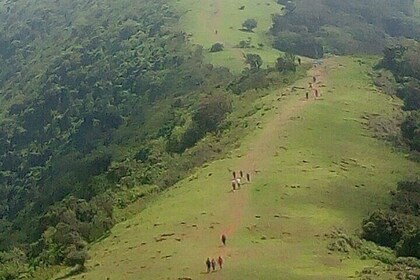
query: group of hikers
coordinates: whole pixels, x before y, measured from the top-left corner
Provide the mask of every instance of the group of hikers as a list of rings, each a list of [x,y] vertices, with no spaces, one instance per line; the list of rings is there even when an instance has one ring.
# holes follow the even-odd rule
[[[244,176],[244,174],[242,170],[240,170],[238,175],[240,176],[238,177],[237,178],[237,173],[234,171],[232,172],[233,178],[231,182],[233,192],[241,187],[241,180]],[[247,182],[250,182],[250,174],[248,173],[245,174]]]
[[[320,92],[318,88],[314,87],[314,84],[316,84],[317,80],[315,76],[312,77],[312,82],[309,82],[309,86],[308,86],[311,91],[315,97],[315,99],[319,97],[320,96]],[[306,94],[306,99],[309,99],[309,91],[307,91]]]
[[[216,271],[216,261],[213,257],[210,261],[210,257],[209,259],[208,257],[206,261],[207,273],[210,273],[211,269],[213,271]],[[219,269],[222,269],[223,267],[223,260],[221,256],[220,255],[217,259],[217,263],[219,267]]]
[[[213,257],[210,261],[210,257],[209,259],[208,257],[205,263],[206,263],[207,273],[210,273],[211,269],[213,271],[216,271],[216,261]],[[217,259],[217,263],[219,267],[219,269],[222,269],[223,267],[223,262],[224,262],[222,257],[220,255]],[[221,239],[223,245],[225,246],[226,244],[226,239],[227,239],[225,234],[222,234]]]
[[[241,184],[241,179],[243,179],[245,174],[246,181],[249,182],[251,181],[250,173],[245,173],[241,170],[237,173],[236,171],[232,171],[232,177],[233,175],[232,184],[233,191],[234,191],[240,188]],[[217,262],[213,257],[212,259],[208,258],[206,260],[205,265],[206,263],[207,273],[208,273],[216,271],[216,266],[218,265],[221,270],[223,266],[223,259],[220,255],[217,259]],[[221,241],[224,247],[226,244],[227,238],[225,234],[221,234]]]
[[[236,171],[232,171],[232,175],[233,177],[232,182],[232,186],[233,192],[241,187],[241,179],[243,179],[245,174],[246,181],[249,183],[251,180],[251,176],[248,172],[244,174],[244,173],[241,169],[237,174]],[[216,271],[216,266],[219,265],[219,269],[223,269],[223,259],[220,255],[217,259],[217,263],[213,257],[211,260],[208,257],[206,261],[207,273],[210,273],[210,271]],[[221,239],[223,246],[226,246],[226,235],[222,233]]]

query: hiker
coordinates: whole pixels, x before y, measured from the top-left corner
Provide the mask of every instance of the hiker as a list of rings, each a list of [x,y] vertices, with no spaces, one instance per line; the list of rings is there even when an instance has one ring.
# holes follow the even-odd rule
[[[296,59],[298,60],[298,64],[301,65],[301,58],[299,57]]]
[[[315,89],[315,96],[317,99],[318,95],[318,91],[319,90]]]
[[[236,177],[236,172],[234,170],[232,173],[234,180]]]
[[[219,256],[217,261],[218,261],[219,268],[222,269],[223,264],[223,260],[221,256]]]
[[[206,261],[207,273],[211,272],[210,271],[211,265],[211,262],[209,258],[208,257]]]
[[[315,84],[316,80],[316,77],[314,75],[313,77],[313,81]]]
[[[250,174],[248,173],[246,173],[246,176],[247,182],[250,182]]]
[[[240,178],[243,178],[243,171],[242,170],[238,173],[240,173]]]
[[[306,92],[306,99],[309,99],[309,92]]]
[[[309,82],[309,86],[308,87],[312,89],[313,87],[312,88],[312,84],[313,83]]]
[[[227,235],[223,234],[222,233],[221,240],[224,246],[225,244],[226,246],[226,236]]]
[[[212,270],[215,271],[216,267],[216,262],[213,257],[211,261]]]
[[[236,180],[232,180],[232,188],[234,192],[236,188]]]
[[[241,182],[240,178],[237,178],[236,181],[238,188],[239,189],[241,185]]]
[[[215,34],[218,34],[218,32],[219,31],[215,30]]]

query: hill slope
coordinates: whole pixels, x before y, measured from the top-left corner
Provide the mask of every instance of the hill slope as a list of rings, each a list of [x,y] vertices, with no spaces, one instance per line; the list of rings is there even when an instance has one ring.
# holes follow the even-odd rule
[[[388,202],[387,192],[394,187],[396,182],[409,174],[418,173],[419,167],[374,138],[366,126],[365,116],[368,112],[388,116],[393,114],[393,108],[400,105],[374,89],[367,74],[370,64],[360,64],[358,60],[350,58],[334,58],[326,60],[325,65],[313,70],[319,80],[322,99],[305,101],[303,97],[304,91],[285,89],[275,90],[258,102],[264,109],[250,118],[260,118],[260,129],[253,129],[243,141],[241,147],[231,153],[230,157],[215,162],[199,170],[196,174],[165,193],[145,210],[133,218],[116,226],[109,237],[93,246],[87,273],[70,279],[176,279],[180,277],[223,279],[344,279],[374,263],[360,260],[356,255],[346,256],[330,252],[326,249],[328,242],[323,236],[336,227],[342,228],[349,232],[357,230],[363,217],[371,210]],[[246,184],[237,192],[230,192],[231,169],[251,172],[251,184]],[[205,275],[204,259],[220,255],[225,258],[225,266],[222,271]],[[221,247],[219,239],[222,232],[228,235],[227,247]],[[310,78],[298,82],[296,86],[305,87]],[[382,279],[393,277],[382,275]]]
[[[193,1],[189,0],[176,1],[176,6],[182,15],[180,24],[183,30],[191,35],[190,40],[192,43],[202,45],[205,49],[209,49],[214,43],[218,42],[224,44],[225,50],[221,52],[207,54],[207,60],[214,65],[228,67],[237,73],[244,68],[243,57],[243,53],[256,53],[261,56],[266,65],[273,65],[280,52],[272,48],[268,35],[268,31],[271,25],[271,15],[274,13],[281,13],[282,6],[273,0],[263,1],[248,1],[238,0],[230,1],[214,0],[210,1],[206,0]],[[246,20],[251,18],[255,19],[258,24],[254,32],[246,32],[242,30],[242,23]],[[249,41],[251,47],[247,48],[238,48],[239,41]]]

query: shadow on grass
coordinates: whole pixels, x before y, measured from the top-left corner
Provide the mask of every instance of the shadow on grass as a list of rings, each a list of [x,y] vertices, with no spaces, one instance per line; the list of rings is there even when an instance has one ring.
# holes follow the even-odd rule
[[[247,29],[243,28],[239,28],[241,29],[237,29],[240,31],[250,33],[254,33],[254,31],[252,30]]]

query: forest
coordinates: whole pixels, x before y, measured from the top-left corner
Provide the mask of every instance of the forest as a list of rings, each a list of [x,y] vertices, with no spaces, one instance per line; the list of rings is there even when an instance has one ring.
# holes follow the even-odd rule
[[[346,1],[324,0],[296,0],[292,1],[276,0],[280,4],[285,5],[284,15],[275,14],[272,18],[273,23],[270,32],[273,37],[273,47],[283,51],[287,51],[314,58],[319,58],[323,56],[324,52],[341,55],[352,54],[380,54],[385,46],[401,37],[411,38],[416,40],[420,40],[420,21],[416,15],[414,4],[414,0],[358,0]]]
[[[209,133],[219,134],[231,124],[224,119],[231,110],[234,97],[250,88],[268,87],[267,72],[277,72],[279,82],[285,77],[280,72],[288,69],[248,69],[244,63],[245,72],[237,77],[224,68],[217,68],[203,62],[203,48],[189,46],[184,32],[173,26],[179,16],[163,1],[140,1],[127,10],[128,1],[36,1],[19,1],[5,2],[0,11],[0,47],[0,63],[5,66],[0,73],[1,106],[0,111],[0,238],[0,279],[12,279],[34,267],[61,264],[83,264],[87,257],[86,245],[106,234],[115,223],[113,207],[123,207],[139,198],[163,190],[189,174],[193,168],[221,155],[232,143],[222,143],[212,137],[201,145],[196,144]],[[17,266],[9,260],[19,260]]]

